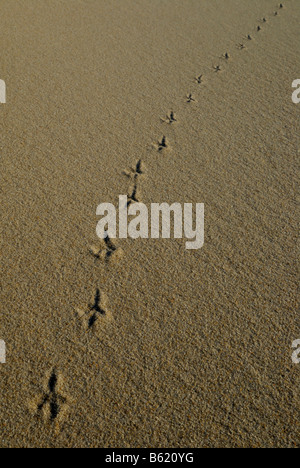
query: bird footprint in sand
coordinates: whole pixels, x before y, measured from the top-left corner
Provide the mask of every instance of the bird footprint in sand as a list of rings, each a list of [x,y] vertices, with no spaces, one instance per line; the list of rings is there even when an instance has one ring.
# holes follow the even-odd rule
[[[89,250],[92,255],[97,259],[108,262],[111,261],[116,261],[120,259],[123,255],[123,253],[122,249],[116,246],[110,238],[108,235],[106,238],[102,240],[102,239],[96,244],[92,245]]]
[[[187,102],[189,103],[196,102],[196,100],[191,93],[187,95]]]
[[[123,174],[130,178],[136,178],[144,174],[145,174],[145,167],[143,161],[140,159],[136,164],[135,168],[130,168],[129,170],[123,171]]]
[[[166,119],[160,119],[165,123],[172,124],[178,121],[177,120],[177,119],[174,112],[175,111],[171,111],[169,115],[166,116]]]
[[[140,194],[138,189],[137,180],[135,180],[135,182],[131,192],[128,195],[128,199],[127,206],[129,207],[131,204],[136,203],[140,203]]]
[[[202,84],[203,80],[203,76],[202,74],[197,77],[195,77],[195,82],[198,84]]]
[[[166,136],[163,136],[160,142],[159,140],[157,144],[157,149],[159,152],[163,152],[165,150],[169,148],[169,146]]]
[[[60,420],[65,413],[67,409],[68,405],[68,398],[62,390],[62,377],[58,374],[56,369],[53,369],[47,381],[43,395],[39,398],[39,402],[37,404],[37,415],[42,415],[43,419],[51,423],[55,422],[56,420]]]
[[[87,330],[95,329],[98,324],[104,323],[104,320],[107,320],[111,318],[111,315],[107,308],[107,299],[105,295],[101,293],[98,287],[95,294],[91,299],[86,309],[77,309],[77,313],[80,319],[84,321]]]
[[[144,164],[141,159],[140,159],[136,164],[135,168],[131,168],[131,169],[123,172],[126,176],[133,180],[133,186],[128,194],[128,199],[127,206],[129,206],[133,203],[140,203],[139,182],[140,178],[145,174],[145,168]]]

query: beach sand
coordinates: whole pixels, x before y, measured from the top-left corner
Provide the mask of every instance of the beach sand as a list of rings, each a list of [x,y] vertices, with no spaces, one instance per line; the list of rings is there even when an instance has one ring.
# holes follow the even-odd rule
[[[6,342],[7,363],[0,365],[0,447],[5,448],[112,447],[116,448],[251,447],[299,447],[299,365],[292,363],[292,342],[300,337],[297,279],[299,107],[292,102],[292,82],[299,77],[299,0],[286,0],[282,9],[276,0],[14,0],[0,0],[0,76],[7,84],[7,103],[0,105],[1,241],[0,338]],[[139,197],[143,203],[205,203],[205,245],[198,252],[185,250],[185,240],[114,240],[117,249],[111,256],[90,254],[93,247],[102,248],[96,235],[96,207],[103,202],[117,204],[119,195],[130,193],[131,180],[123,174],[141,160],[145,168],[139,180]],[[91,306],[97,293],[104,312],[93,325]],[[165,134],[169,148],[160,152],[154,147]],[[161,120],[174,110],[177,122],[169,125]],[[196,101],[186,103],[190,92]],[[194,80],[203,74],[201,84]]]

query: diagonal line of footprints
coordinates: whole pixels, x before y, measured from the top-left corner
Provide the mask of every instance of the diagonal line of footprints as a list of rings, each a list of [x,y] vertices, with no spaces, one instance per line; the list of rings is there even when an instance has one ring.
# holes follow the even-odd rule
[[[140,202],[139,189],[140,191],[140,178],[144,173],[144,165],[142,160],[140,159],[136,164],[135,168],[132,168],[128,171],[124,171],[125,175],[130,178],[133,182],[128,194],[128,207],[133,204]],[[112,259],[118,257],[121,251],[116,246],[108,236],[100,245],[91,247],[90,251],[95,258],[104,260],[108,262]],[[154,146],[159,153],[162,153],[170,147],[169,142],[165,134]],[[172,110],[167,114],[165,118],[161,118],[161,122],[170,125],[172,125],[178,122],[175,112]],[[189,104],[196,103],[196,97],[191,93],[186,94],[186,102]],[[198,85],[202,85],[205,79],[204,75],[201,74],[194,78],[194,82]],[[217,74],[223,71],[223,67],[220,63],[213,66],[213,71]],[[257,26],[256,31],[258,34],[262,29],[262,25],[267,23],[268,21],[267,17],[263,17],[260,25]],[[221,57],[225,62],[229,62],[231,58],[231,54],[229,52],[225,52]],[[94,309],[95,313],[91,318],[91,326],[96,320],[97,314],[101,314],[101,310]],[[245,43],[241,43],[236,46],[240,50],[246,49]],[[248,41],[252,41],[253,37],[250,33],[244,38]],[[284,7],[283,3],[280,3],[279,10],[283,9]],[[279,12],[275,10],[274,17],[278,16]]]
[[[43,395],[37,405],[37,410],[38,414],[45,413],[49,422],[55,422],[68,403],[68,399],[58,387],[58,375],[56,369],[53,369],[47,384],[47,390]],[[106,305],[106,299],[98,287],[93,298],[84,311],[78,310],[79,317],[87,319],[87,328],[91,329],[100,318],[108,315],[108,311]],[[142,160],[138,160],[135,168],[124,173],[133,180],[133,186],[132,191],[129,195],[128,206],[139,201],[138,194],[140,176],[144,173],[144,168]],[[102,259],[107,261],[116,256],[119,250],[111,240],[112,239],[108,238],[99,246],[95,246],[90,249],[91,252],[96,259]],[[167,137],[163,136],[156,146],[158,152],[162,152],[169,147]],[[173,110],[161,121],[170,125],[177,123],[177,118]],[[191,92],[186,97],[189,104],[197,101]],[[203,83],[203,73],[194,79],[199,86]],[[219,64],[213,67],[215,73],[221,72],[222,68]],[[241,43],[237,46],[240,51],[246,49],[245,43]],[[230,55],[227,51],[222,57],[228,62],[230,59]],[[262,26],[257,26],[257,32],[262,31]],[[264,17],[261,23],[267,23],[268,19]],[[253,37],[249,34],[246,39],[251,41]],[[278,8],[282,10],[285,6],[281,3]],[[278,11],[274,11],[274,17],[278,16]]]

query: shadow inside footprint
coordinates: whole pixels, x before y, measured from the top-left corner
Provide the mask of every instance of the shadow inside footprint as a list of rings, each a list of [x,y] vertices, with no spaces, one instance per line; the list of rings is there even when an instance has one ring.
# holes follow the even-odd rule
[[[113,243],[109,236],[108,235],[105,239],[101,239],[101,240],[98,245],[92,245],[89,249],[90,253],[98,260],[102,260],[108,262],[112,259],[117,260],[121,258],[123,253],[123,251]]]
[[[88,320],[88,329],[92,328],[100,316],[105,316],[106,312],[102,304],[100,289],[98,288],[97,288],[94,300],[94,302],[89,305],[89,309],[88,314],[92,313],[92,314]]]
[[[167,148],[168,148],[167,140],[165,136],[164,135],[161,141],[162,142],[158,142],[158,151],[162,151]]]
[[[189,103],[196,102],[196,100],[191,93],[187,95],[187,102]]]
[[[62,408],[65,404],[67,400],[64,396],[59,393],[57,389],[58,381],[56,370],[54,369],[51,374],[48,383],[48,393],[44,395],[42,402],[37,406],[38,414],[44,410],[45,410],[47,417],[50,422],[54,422],[60,414]]]

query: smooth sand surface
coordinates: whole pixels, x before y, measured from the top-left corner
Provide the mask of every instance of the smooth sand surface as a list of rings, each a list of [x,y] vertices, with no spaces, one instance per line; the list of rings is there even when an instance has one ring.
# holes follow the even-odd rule
[[[0,365],[0,447],[162,447],[299,447],[299,367],[291,361],[293,339],[300,338],[297,293],[297,200],[300,105],[292,104],[292,82],[299,77],[300,0],[285,0],[283,9],[273,0],[0,0],[0,76],[7,84],[7,104],[0,106],[1,130],[0,148],[1,198],[1,311],[0,338],[7,343],[7,363]],[[103,202],[117,203],[119,195],[129,193],[131,182],[124,172],[142,160],[146,171],[140,179],[140,200],[147,204],[154,202],[205,203],[205,246],[199,251],[185,251],[185,240],[115,240],[118,250],[106,261],[90,254],[91,246],[100,245],[96,235],[96,207]],[[89,329],[87,306],[98,290],[105,313]],[[164,134],[171,147],[159,153],[154,146]],[[173,109],[178,121],[171,126],[161,121]],[[197,84],[194,78],[202,74],[204,82]],[[186,103],[189,92],[197,102]]]

